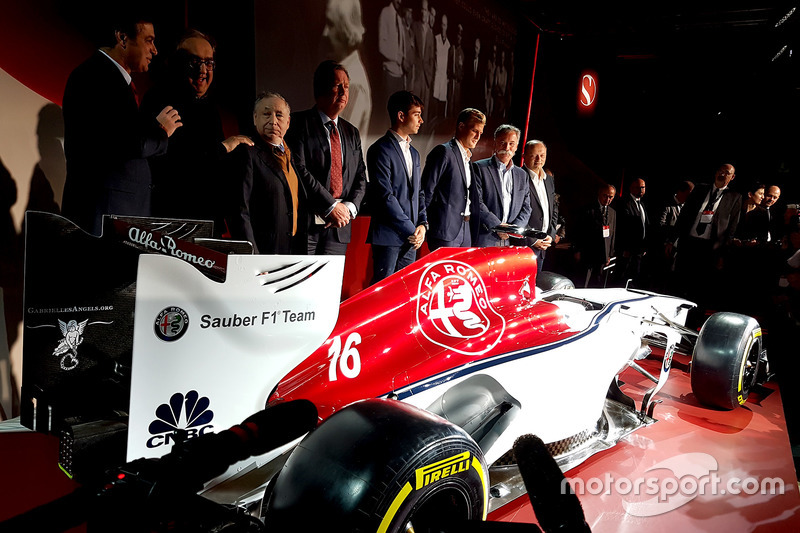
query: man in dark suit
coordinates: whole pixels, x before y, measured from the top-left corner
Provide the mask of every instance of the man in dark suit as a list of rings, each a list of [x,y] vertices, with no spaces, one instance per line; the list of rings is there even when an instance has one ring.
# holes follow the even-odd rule
[[[544,169],[547,155],[547,147],[541,140],[531,140],[526,143],[523,154],[524,168],[529,178],[531,214],[526,226],[547,233],[547,237],[543,239],[534,239],[526,236],[525,244],[531,247],[536,255],[538,272],[542,271],[546,251],[551,245],[556,235],[558,216],[558,207],[555,201],[555,190],[553,174]]]
[[[677,223],[678,241],[677,245],[676,272],[685,295],[694,300],[702,308],[712,303],[718,295],[720,276],[724,254],[736,231],[741,211],[741,195],[727,187],[735,177],[735,168],[729,164],[724,164],[715,172],[714,184],[698,184],[689,196],[680,212]]]
[[[422,178],[427,215],[430,226],[428,237],[428,244],[431,252],[440,247],[468,247],[472,245],[473,233],[477,238],[477,226],[480,202],[476,196],[475,175],[470,160],[472,152],[482,135],[486,121],[485,115],[477,109],[467,107],[458,114],[455,136],[449,142],[438,145],[427,156]]]
[[[513,157],[517,149],[520,130],[513,125],[503,124],[496,129],[494,135],[494,152],[493,157],[475,162],[477,195],[480,203],[479,223],[477,245],[483,247],[509,245],[509,235],[505,233],[496,233],[491,230],[500,225],[526,225],[531,214],[530,193],[527,177],[524,171],[513,163]]]
[[[603,287],[606,281],[603,269],[609,265],[614,254],[615,246],[616,222],[616,212],[610,205],[616,194],[616,189],[613,185],[602,184],[598,189],[597,200],[579,212],[575,226],[573,242],[574,257],[578,266],[579,282],[583,281],[585,287]]]
[[[629,194],[622,198],[618,199],[616,210],[619,218],[618,223],[617,248],[621,255],[619,262],[619,281],[623,284],[632,279],[634,284],[637,288],[645,288],[647,272],[643,269],[645,257],[652,239],[653,228],[647,207],[643,200],[646,190],[645,179],[637,178],[631,181],[629,188]]]
[[[369,147],[367,157],[370,179],[368,187],[369,200],[373,208],[368,237],[372,247],[374,273],[372,284],[413,263],[416,257],[416,251],[424,242],[427,226],[424,197],[421,186],[420,156],[417,150],[411,146],[411,135],[417,134],[422,123],[423,102],[410,91],[399,91],[390,97],[388,104],[391,127],[384,136]]]
[[[346,207],[335,201],[325,188],[305,171],[301,171],[292,164],[291,151],[283,142],[290,123],[290,108],[285,99],[277,93],[263,93],[258,97],[254,106],[254,123],[258,135],[253,146],[240,145],[234,152],[235,157],[236,175],[239,181],[232,207],[234,211],[229,218],[232,238],[249,240],[254,246],[256,254],[307,254],[307,217],[309,212],[325,213],[331,225],[342,227],[350,220]]]
[[[316,104],[310,109],[293,114],[291,131],[286,135],[286,140],[292,151],[294,163],[300,173],[307,172],[332,194],[334,198],[346,207],[350,219],[354,218],[360,208],[366,189],[366,172],[362,151],[360,134],[357,128],[339,116],[347,105],[349,96],[349,74],[342,65],[331,60],[326,60],[319,65],[314,74],[314,93]],[[314,216],[309,219],[308,239],[308,253],[320,255],[345,255],[347,246],[351,239],[351,227],[349,223],[340,228],[326,226],[321,216]]]
[[[151,173],[146,158],[166,151],[168,137],[181,125],[179,113],[170,106],[163,107],[154,120],[139,113],[137,96],[130,73],[147,71],[150,62],[157,53],[153,24],[136,16],[114,23],[113,41],[100,49],[72,72],[67,82],[63,100],[67,173],[63,201],[63,214],[88,232],[98,235],[102,232],[102,215],[107,214],[149,216],[151,212]],[[98,117],[104,117],[105,129],[98,130]]]
[[[181,111],[182,127],[169,138],[167,154],[149,159],[153,182],[152,201],[152,215],[160,217],[210,220],[214,222],[214,235],[220,237],[227,232],[224,216],[224,202],[220,202],[220,194],[227,186],[221,167],[227,156],[239,143],[254,144],[249,137],[242,135],[224,137],[221,116],[210,92],[215,70],[215,46],[213,38],[196,30],[190,30],[183,36],[170,60],[167,80],[149,91],[141,105],[142,112],[153,116],[169,102]]]

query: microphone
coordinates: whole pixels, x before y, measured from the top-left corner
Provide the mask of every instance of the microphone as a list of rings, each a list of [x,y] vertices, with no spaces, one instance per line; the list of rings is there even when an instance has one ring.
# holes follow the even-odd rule
[[[541,439],[534,435],[529,434],[518,437],[513,446],[513,451],[534,512],[541,527],[547,533],[591,533],[580,502],[555,461]]]
[[[1,523],[0,528],[5,532],[50,532],[63,531],[92,519],[101,526],[97,530],[144,531],[153,523],[177,517],[181,520],[201,520],[196,516],[209,517],[218,522],[227,520],[229,511],[197,495],[204,483],[225,472],[229,466],[248,457],[259,455],[299,438],[316,427],[318,420],[317,408],[309,400],[294,400],[276,404],[250,416],[240,424],[215,434],[208,434],[187,440],[174,446],[172,451],[159,459],[138,459],[107,472],[108,482],[99,487],[81,487],[72,493]],[[191,530],[208,530],[212,528],[196,528]]]
[[[301,399],[276,404],[252,415],[240,424],[215,434],[207,434],[200,437],[189,439],[178,445],[174,446],[172,451],[158,460],[155,469],[159,470],[158,478],[174,483],[186,484],[194,492],[199,491],[204,483],[225,472],[227,468],[237,462],[252,456],[260,455],[296,439],[315,428],[318,421],[318,414],[315,405],[311,401]]]

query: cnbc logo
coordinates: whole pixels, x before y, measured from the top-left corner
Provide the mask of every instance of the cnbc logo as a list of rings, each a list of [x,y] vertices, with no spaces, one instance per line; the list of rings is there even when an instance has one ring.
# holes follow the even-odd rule
[[[187,431],[189,438],[197,437],[213,430],[212,420],[215,414],[209,408],[210,400],[206,397],[200,397],[197,391],[191,390],[186,395],[179,393],[173,394],[167,403],[161,404],[155,411],[156,419],[151,422],[148,429],[151,436],[146,443],[147,448],[155,448],[172,444],[174,440],[174,432],[181,429]]]

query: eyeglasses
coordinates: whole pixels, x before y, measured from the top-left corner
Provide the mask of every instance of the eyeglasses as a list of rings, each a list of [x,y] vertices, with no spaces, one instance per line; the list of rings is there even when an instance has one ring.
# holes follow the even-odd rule
[[[202,65],[205,65],[207,70],[212,72],[215,68],[217,62],[213,59],[202,59],[198,57],[193,57],[189,59],[189,66],[193,69],[195,69],[199,71]]]

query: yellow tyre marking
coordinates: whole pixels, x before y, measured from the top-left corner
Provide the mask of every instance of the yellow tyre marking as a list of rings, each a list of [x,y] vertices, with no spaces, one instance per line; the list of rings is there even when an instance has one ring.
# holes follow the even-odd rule
[[[748,341],[745,352],[745,356],[742,361],[739,374],[738,385],[737,391],[739,394],[737,398],[739,405],[743,404],[745,401],[742,395],[743,377],[744,371],[749,354],[751,348],[753,343],[757,337],[761,336],[761,329],[759,328],[754,331],[752,337],[748,339]]]
[[[395,498],[389,508],[378,529],[378,533],[385,533],[389,527],[398,510],[407,496],[411,493],[412,489],[410,482],[407,482]]]
[[[387,511],[377,531],[379,533],[385,533],[405,500],[413,489],[411,483],[407,482],[392,502]],[[478,474],[481,481],[483,497],[483,507],[482,520],[485,521],[488,513],[488,488],[484,471],[479,460],[473,455],[471,466],[475,469]],[[440,463],[451,461],[452,458],[437,462],[430,466],[434,466]],[[469,452],[464,453],[469,454]]]
[[[488,486],[486,482],[485,475],[480,462],[477,458],[473,456],[473,460],[472,464],[473,468],[477,471],[480,478],[483,490],[483,511],[482,520],[486,520],[488,512]]]

